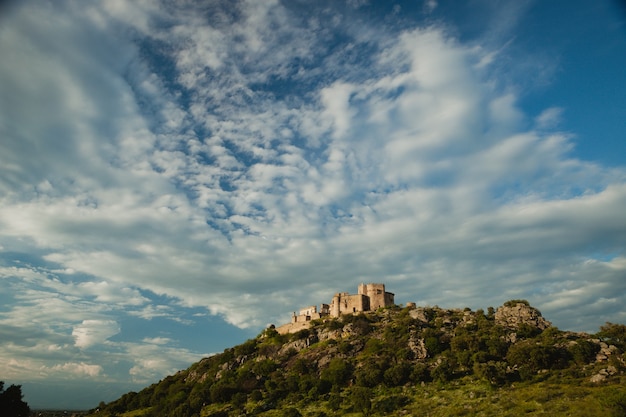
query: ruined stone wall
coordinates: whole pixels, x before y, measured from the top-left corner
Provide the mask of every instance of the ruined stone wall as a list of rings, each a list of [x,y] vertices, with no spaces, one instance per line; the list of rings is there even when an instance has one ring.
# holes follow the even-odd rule
[[[301,330],[306,329],[310,327],[310,321],[303,321],[301,322],[294,322],[285,324],[278,327],[276,329],[277,332],[282,335],[282,334],[295,333]]]
[[[363,294],[349,294],[344,292],[344,293],[335,294],[330,305],[330,312],[331,316],[336,317],[340,316],[342,314],[352,313],[366,311],[370,310],[369,298]]]
[[[313,305],[314,306],[309,306],[304,308],[299,311],[299,315],[308,316],[310,316],[316,313],[317,313],[317,306]]]
[[[385,292],[384,295],[384,307],[396,305],[395,304],[395,294],[390,292]]]

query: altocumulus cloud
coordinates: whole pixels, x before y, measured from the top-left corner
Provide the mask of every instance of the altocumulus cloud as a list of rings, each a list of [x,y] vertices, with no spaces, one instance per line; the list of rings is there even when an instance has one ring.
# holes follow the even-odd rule
[[[379,16],[365,5],[304,5],[275,2],[92,2],[85,4],[63,2],[15,4],[1,30],[0,95],[4,100],[0,116],[0,277],[3,281],[0,333],[12,337],[0,345],[1,372],[36,379],[39,368],[48,375],[73,373],[113,382],[146,383],[201,357],[207,350],[223,348],[215,337],[233,326],[253,333],[269,322],[284,322],[290,309],[328,300],[334,291],[352,290],[360,281],[384,281],[401,302],[482,308],[514,298],[527,298],[560,327],[592,331],[605,321],[625,319],[626,173],[622,166],[609,167],[572,156],[576,135],[560,128],[567,118],[567,106],[550,103],[537,111],[523,108],[521,88],[537,80],[523,69],[539,69],[547,80],[556,63],[511,46],[512,35],[526,8],[491,10],[499,18],[496,30],[471,40],[457,36],[455,28],[427,17],[442,9],[441,2],[425,1],[420,12],[426,23],[404,18],[397,8]],[[181,348],[199,337],[208,347]],[[197,332],[198,323],[207,324],[208,332]]]

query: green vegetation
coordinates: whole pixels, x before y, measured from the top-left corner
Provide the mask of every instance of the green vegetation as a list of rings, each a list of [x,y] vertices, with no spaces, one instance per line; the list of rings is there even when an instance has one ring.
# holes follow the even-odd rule
[[[289,335],[281,335],[273,328],[267,329],[257,337],[217,355],[207,358],[137,393],[131,392],[108,404],[101,404],[95,416],[144,417],[225,417],[247,415],[270,417],[294,417],[418,415],[438,416],[461,415],[505,416],[521,415],[626,416],[625,360],[626,326],[608,323],[595,335],[566,332],[520,320],[514,325],[496,322],[495,311],[445,310],[437,307],[413,309],[393,307],[372,312],[313,322],[312,327]],[[532,310],[527,301],[512,300],[507,307],[514,307],[520,303]]]

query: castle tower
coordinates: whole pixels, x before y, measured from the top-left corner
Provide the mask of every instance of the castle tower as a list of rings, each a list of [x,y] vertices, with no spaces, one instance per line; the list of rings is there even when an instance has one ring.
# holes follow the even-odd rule
[[[394,304],[394,294],[389,292],[385,292],[385,285],[378,283],[372,283],[368,284],[359,284],[358,289],[359,294],[366,295],[369,299],[369,309],[373,311],[380,307],[384,307],[389,306]]]
[[[340,306],[341,298],[339,293],[336,293],[333,298],[331,302],[330,308],[330,312],[331,316],[335,317],[339,317],[340,313]]]

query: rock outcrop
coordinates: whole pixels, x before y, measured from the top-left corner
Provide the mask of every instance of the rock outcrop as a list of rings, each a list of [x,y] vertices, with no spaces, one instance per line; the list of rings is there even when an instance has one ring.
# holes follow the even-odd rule
[[[529,305],[527,301],[520,300],[518,301],[511,301],[498,308],[495,313],[495,323],[508,329],[517,329],[524,324],[538,329],[543,330],[551,326],[551,323],[543,318],[540,311]]]

